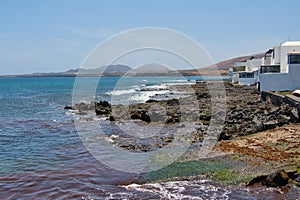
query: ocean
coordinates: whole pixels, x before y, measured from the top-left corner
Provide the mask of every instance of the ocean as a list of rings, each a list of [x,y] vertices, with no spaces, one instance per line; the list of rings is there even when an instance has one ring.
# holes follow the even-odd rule
[[[141,174],[128,173],[112,169],[94,158],[85,147],[77,133],[74,123],[74,114],[64,110],[64,105],[72,105],[72,95],[75,78],[70,77],[66,78],[0,78],[0,199],[7,199],[274,199],[283,195],[287,199],[296,199],[288,194],[284,194],[280,189],[269,189],[261,188],[247,189],[240,187],[223,187],[210,180],[177,181],[155,182],[141,184]],[[128,104],[142,102],[152,99],[174,98],[173,95],[183,97],[187,94],[170,94],[169,85],[184,84],[192,84],[201,77],[122,77],[102,77],[99,82],[94,96],[96,101],[103,100],[111,100],[113,104]],[[94,84],[97,78],[78,78],[86,84]],[[109,121],[102,120],[106,128],[113,132]],[[89,101],[83,97],[82,101]]]

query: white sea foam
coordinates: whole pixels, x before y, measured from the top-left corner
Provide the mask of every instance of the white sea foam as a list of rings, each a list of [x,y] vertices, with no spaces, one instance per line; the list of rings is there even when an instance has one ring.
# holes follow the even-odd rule
[[[150,83],[138,85],[135,85],[128,89],[116,89],[112,91],[106,92],[105,95],[107,95],[111,96],[111,103],[114,104],[125,104],[142,103],[148,101],[146,100],[154,99],[161,100],[171,98],[179,98],[186,97],[186,93],[172,90],[172,95],[170,90],[170,86],[176,85],[189,84],[193,84],[194,82],[195,81],[179,80],[164,80],[157,83]],[[142,82],[148,82],[147,80],[143,80]]]
[[[228,199],[228,195],[231,191],[230,190],[222,189],[213,185],[207,180],[200,180],[198,181],[174,181],[158,183],[138,184],[131,184],[123,187],[131,191],[139,191],[145,193],[150,193],[158,195],[162,198],[173,199],[207,199],[213,197],[213,199]]]
[[[107,95],[113,96],[114,95],[121,95],[130,94],[136,92],[136,90],[132,88],[131,89],[123,90],[115,90],[108,92],[104,93]]]
[[[159,91],[146,91],[135,94],[131,96],[130,100],[132,101],[141,102],[145,102],[150,99],[156,95],[159,95],[166,94],[170,91],[166,90],[163,90]]]

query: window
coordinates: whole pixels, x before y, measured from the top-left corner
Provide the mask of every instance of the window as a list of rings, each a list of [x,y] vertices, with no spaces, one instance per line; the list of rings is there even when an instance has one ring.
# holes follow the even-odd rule
[[[291,54],[293,55],[288,55],[288,64],[300,64],[300,54]]]
[[[239,73],[239,78],[254,78],[254,73],[252,72],[243,72]]]
[[[280,73],[280,65],[269,65],[265,66],[261,66],[260,68],[260,72],[261,74],[266,73]]]

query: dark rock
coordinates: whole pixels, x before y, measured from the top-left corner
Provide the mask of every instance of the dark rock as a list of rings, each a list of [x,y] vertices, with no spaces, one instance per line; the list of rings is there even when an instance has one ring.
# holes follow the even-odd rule
[[[168,100],[167,103],[168,106],[179,106],[180,104],[178,99],[170,99],[172,100]]]
[[[255,87],[243,86],[234,86],[225,82],[227,111],[219,110],[214,110],[214,116],[212,116],[212,108],[210,94],[206,82],[200,82],[191,86],[197,96],[197,101],[195,98],[173,99],[159,101],[151,99],[144,103],[136,104],[127,106],[123,105],[115,105],[111,106],[108,101],[93,102],[89,104],[81,103],[74,106],[73,109],[77,109],[81,113],[85,113],[88,111],[95,111],[97,115],[105,115],[110,121],[127,120],[133,119],[148,122],[180,123],[190,121],[205,125],[210,125],[211,120],[222,120],[220,124],[225,124],[218,140],[227,140],[239,136],[252,134],[261,131],[270,129],[293,122],[300,122],[298,109],[286,104],[282,104],[278,107],[271,104],[260,101],[260,96]],[[222,107],[224,102],[217,102],[214,108]],[[223,122],[223,115],[227,115],[225,121]],[[226,98],[222,95],[219,95],[220,98]],[[71,107],[66,107],[66,109],[71,109]]]
[[[260,120],[259,120],[257,116],[255,116],[252,121],[252,129],[254,133],[257,132],[264,130],[263,129],[263,122]]]
[[[102,101],[98,102],[94,102],[94,106],[96,114],[97,115],[106,115],[110,113],[111,111],[111,105],[106,101]]]
[[[151,118],[146,112],[142,112],[141,119],[143,121],[147,122],[151,122]]]
[[[144,103],[155,103],[159,101],[151,99],[149,100],[148,100]]]
[[[110,112],[108,109],[103,109],[99,108],[101,109],[98,108],[96,110],[95,108],[96,115],[103,115],[111,113]]]
[[[294,108],[293,108],[290,113],[290,117],[293,123],[294,122],[300,122],[300,119],[298,109]]]
[[[211,120],[211,115],[206,113],[202,113],[200,116],[200,120],[209,121]]]
[[[64,109],[69,110],[74,110],[72,106],[70,106],[66,105],[64,108]]]
[[[228,140],[232,138],[232,135],[231,134],[227,132],[228,133],[222,132],[221,133],[219,136],[218,141],[224,140]]]
[[[197,97],[197,99],[205,98],[209,98],[209,93],[196,93]]]
[[[137,114],[133,114],[132,116],[131,114],[131,119],[136,120],[141,119],[141,116]]]
[[[299,183],[300,183],[300,175],[298,174],[297,176],[296,174],[294,180]]]
[[[264,176],[259,176],[254,178],[246,184],[246,187],[248,187],[258,183],[260,183],[264,180],[265,180],[267,176],[263,175]]]
[[[279,170],[269,175],[263,180],[262,179],[262,184],[267,186],[270,187],[277,187],[284,186],[288,184],[289,177],[287,173],[283,170]]]
[[[111,121],[115,121],[114,117],[113,116],[109,116],[109,120]]]
[[[278,118],[278,125],[281,126],[289,123],[289,122],[291,118],[287,116],[283,115],[279,115]]]
[[[263,125],[265,130],[270,129],[276,128],[277,126],[277,125],[276,121],[270,121],[263,123]]]

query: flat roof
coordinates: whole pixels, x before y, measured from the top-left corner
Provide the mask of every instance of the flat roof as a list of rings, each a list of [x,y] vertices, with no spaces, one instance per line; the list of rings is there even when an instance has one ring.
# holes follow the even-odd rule
[[[284,42],[281,46],[300,46],[300,41],[286,41],[288,42]]]
[[[300,52],[289,52],[288,55],[300,55]]]

